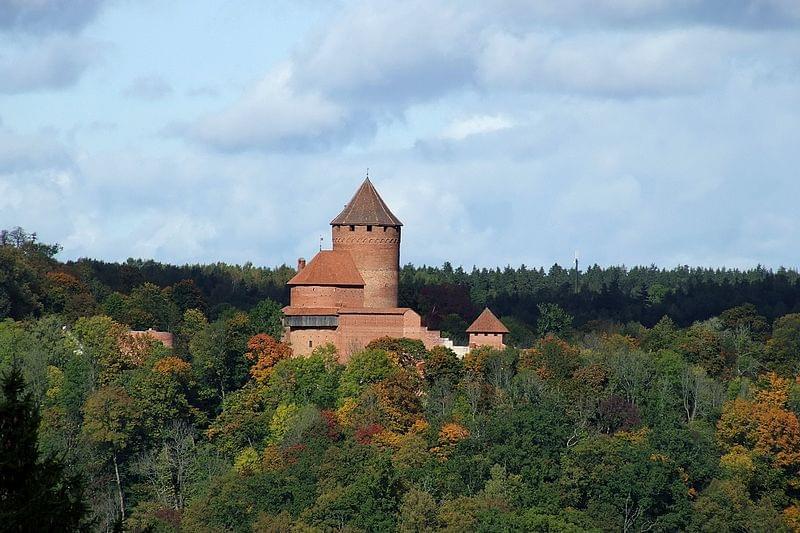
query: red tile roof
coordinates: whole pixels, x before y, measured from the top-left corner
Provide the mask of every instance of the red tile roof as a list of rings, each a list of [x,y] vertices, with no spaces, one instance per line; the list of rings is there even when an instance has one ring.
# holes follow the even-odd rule
[[[367,177],[341,213],[332,221],[330,225],[366,225],[389,226],[397,227],[403,225],[400,221],[389,209]]]
[[[509,333],[509,331],[491,311],[487,308],[485,308],[475,321],[467,328],[466,333]]]
[[[363,287],[365,284],[349,252],[341,251],[326,250],[320,252],[296,275],[286,284],[291,285],[313,285],[336,286],[358,286]]]
[[[169,332],[165,332],[154,330],[151,328],[145,331],[139,330],[132,330],[128,333],[133,336],[148,336],[154,339],[162,342],[166,347],[172,348],[174,339],[173,334]]]

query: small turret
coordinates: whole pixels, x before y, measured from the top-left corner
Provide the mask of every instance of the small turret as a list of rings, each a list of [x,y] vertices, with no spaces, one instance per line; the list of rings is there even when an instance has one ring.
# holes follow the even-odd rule
[[[486,346],[491,346],[499,348],[505,348],[504,337],[509,331],[489,309],[485,308],[475,321],[468,327],[466,331],[469,335],[469,347]]]

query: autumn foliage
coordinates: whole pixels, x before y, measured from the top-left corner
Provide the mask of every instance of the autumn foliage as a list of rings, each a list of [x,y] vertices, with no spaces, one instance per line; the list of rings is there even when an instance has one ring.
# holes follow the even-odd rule
[[[250,338],[247,343],[247,351],[245,355],[247,359],[254,362],[250,369],[250,373],[254,380],[260,384],[266,383],[271,375],[274,367],[279,361],[291,357],[292,351],[289,345],[276,340],[268,334],[259,334]]]

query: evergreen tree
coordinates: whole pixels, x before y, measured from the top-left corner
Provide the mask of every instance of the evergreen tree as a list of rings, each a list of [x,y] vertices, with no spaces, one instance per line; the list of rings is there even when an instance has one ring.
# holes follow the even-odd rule
[[[0,400],[0,531],[72,531],[86,529],[85,518],[87,511],[83,498],[83,484],[80,476],[66,473],[64,466],[58,459],[51,457],[40,457],[37,443],[40,415],[30,392],[26,391],[26,386],[20,369],[16,363],[4,375],[0,384],[3,396]]]

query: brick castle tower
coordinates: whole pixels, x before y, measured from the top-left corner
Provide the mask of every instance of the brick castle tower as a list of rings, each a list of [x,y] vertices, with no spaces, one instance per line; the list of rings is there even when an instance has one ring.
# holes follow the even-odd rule
[[[364,308],[397,308],[398,302],[399,259],[402,223],[388,208],[368,178],[367,178],[340,214],[331,222],[333,250],[347,252],[352,256],[354,262],[364,281]]]
[[[302,356],[312,353],[316,347],[332,344],[338,350],[340,362],[347,362],[351,354],[356,353],[374,340],[383,337],[404,338],[420,340],[428,350],[435,346],[450,346],[462,356],[468,347],[454,347],[450,339],[442,338],[439,331],[428,329],[422,322],[421,316],[412,309],[398,307],[399,258],[402,223],[389,209],[367,177],[340,214],[331,221],[333,250],[321,250],[307,263],[302,259],[298,259],[298,273],[286,283],[290,288],[290,305],[283,308],[285,340],[291,345],[294,355]],[[508,331],[487,309],[470,328],[470,344],[503,347],[503,334]]]

